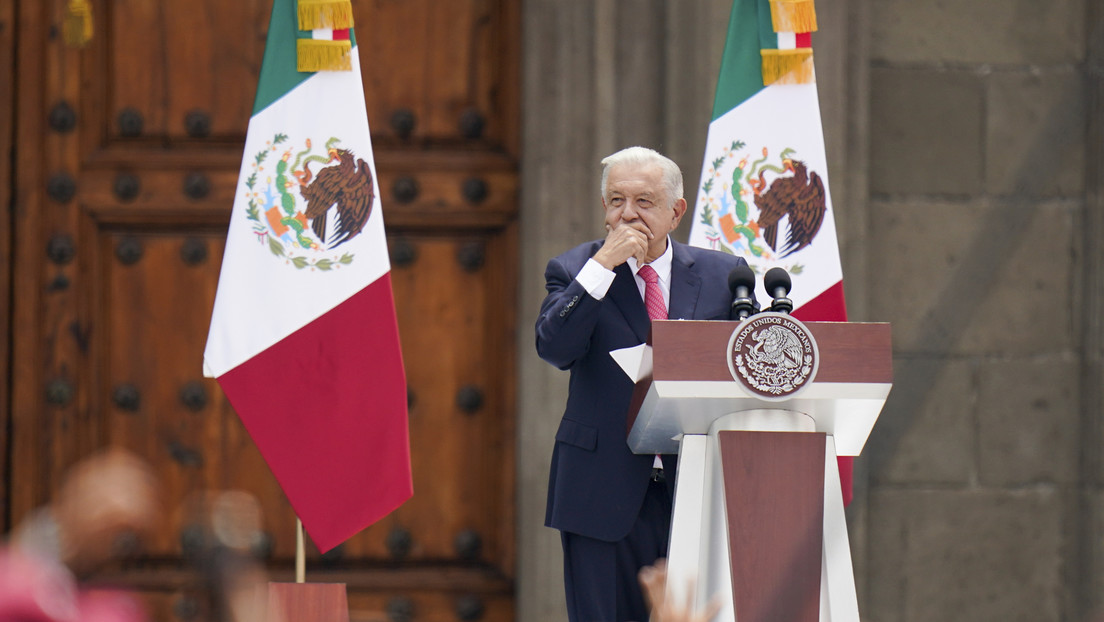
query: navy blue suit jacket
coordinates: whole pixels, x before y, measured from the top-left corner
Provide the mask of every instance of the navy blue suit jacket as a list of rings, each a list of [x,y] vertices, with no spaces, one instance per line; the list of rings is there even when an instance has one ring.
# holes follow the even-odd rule
[[[616,266],[614,281],[602,301],[594,299],[574,278],[604,242],[600,239],[579,246],[549,261],[545,274],[547,293],[536,324],[537,354],[553,365],[571,372],[567,404],[556,438],[551,467],[545,525],[600,540],[618,541],[628,534],[639,512],[648,486],[655,456],[631,454],[626,441],[627,414],[634,385],[608,352],[645,343],[651,325],[642,298],[628,264]],[[673,256],[671,272],[669,315],[671,319],[729,319],[732,297],[727,286],[728,273],[745,260],[720,252],[692,247],[671,241]],[[672,474],[676,461],[664,458],[665,469]]]

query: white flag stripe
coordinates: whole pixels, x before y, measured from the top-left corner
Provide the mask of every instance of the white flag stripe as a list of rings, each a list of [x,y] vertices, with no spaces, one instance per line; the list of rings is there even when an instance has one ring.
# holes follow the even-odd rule
[[[361,83],[358,54],[352,56],[354,81],[344,72],[318,72],[252,118],[234,205],[204,361],[205,373],[218,377],[293,333],[387,273],[390,269],[380,201]],[[266,180],[276,176],[276,164],[287,150],[296,153],[305,149],[304,139],[311,138],[313,153],[325,153],[325,144],[332,136],[342,139],[335,147],[349,150],[371,168],[375,193],[371,214],[362,232],[328,253],[336,258],[347,253],[354,256],[352,262],[321,273],[308,267],[299,269],[271,252],[266,242],[253,232],[253,222],[244,217],[248,201],[245,181],[253,172],[254,154],[267,150],[267,155],[258,174],[257,189],[270,187]],[[288,140],[273,149],[269,143],[278,132],[288,134]],[[296,208],[306,210],[301,197]],[[323,99],[316,96],[319,92],[331,94]],[[243,326],[254,327],[248,331],[240,331]],[[331,85],[318,83],[333,80]]]
[[[784,148],[794,149],[793,158],[804,162],[809,170],[818,173],[824,183],[827,210],[818,234],[812,244],[786,257],[758,258],[746,252],[741,253],[759,274],[757,292],[761,305],[769,305],[770,301],[762,286],[762,275],[773,266],[780,266],[792,271],[793,266],[800,265],[802,273],[793,275],[795,286],[790,295],[796,308],[812,300],[842,279],[824,144],[815,84],[769,86],[715,120],[710,124],[701,179],[703,184],[712,174],[712,161],[736,140],[747,144],[740,153],[752,161],[762,156],[761,149],[768,149],[770,160],[777,163]],[[700,188],[689,243],[696,246],[716,248],[716,243],[706,237],[707,227],[701,223],[700,213],[704,202],[709,200]],[[786,241],[788,223],[784,218],[778,228],[776,247],[781,251]],[[753,201],[748,198],[751,220],[758,219]],[[730,176],[722,175],[717,184],[731,184]],[[769,250],[764,241],[762,247]]]
[[[778,32],[777,35],[778,49],[788,50],[791,49],[796,49],[796,34],[792,32]]]

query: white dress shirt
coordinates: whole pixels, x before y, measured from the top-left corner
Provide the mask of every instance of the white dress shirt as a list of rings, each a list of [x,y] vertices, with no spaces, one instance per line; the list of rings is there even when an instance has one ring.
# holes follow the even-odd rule
[[[591,257],[580,271],[576,278],[588,293],[597,300],[602,300],[608,291],[615,277],[615,273],[611,270],[607,270]],[[658,284],[663,296],[665,308],[670,310],[670,282],[673,253],[671,241],[668,236],[666,249],[662,255],[650,264],[659,277]],[[645,282],[638,274],[640,266],[634,256],[625,261],[633,273],[642,301],[644,298]]]

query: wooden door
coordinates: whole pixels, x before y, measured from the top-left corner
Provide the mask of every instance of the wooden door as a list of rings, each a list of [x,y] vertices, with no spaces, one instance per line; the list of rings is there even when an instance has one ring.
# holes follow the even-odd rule
[[[140,559],[111,571],[110,577],[141,589],[160,619],[195,619],[194,578],[184,559],[197,534],[186,504],[202,490],[243,489],[257,496],[265,511],[265,537],[259,544],[275,577],[288,579],[294,552],[294,514],[215,381],[201,378],[202,355],[272,0],[93,0],[96,34],[84,48],[68,47],[58,34],[68,0],[16,0],[14,6],[18,41],[14,79],[14,226],[0,244],[13,250],[1,284],[13,297],[10,435],[0,450],[11,454],[11,470],[2,484],[11,522],[46,501],[68,467],[103,446],[122,445],[153,463],[161,483],[166,513]],[[357,36],[393,267],[392,276],[408,377],[415,497],[398,511],[326,555],[309,554],[308,580],[348,582],[353,619],[432,620],[512,620],[514,556],[514,301],[516,288],[519,0],[354,0]],[[7,35],[0,28],[0,61]]]
[[[0,216],[3,220],[0,236],[0,353],[4,354],[0,362],[0,405],[0,427],[5,441],[0,444],[0,464],[9,465],[10,445],[8,430],[10,422],[10,378],[12,274],[11,244],[12,200],[13,182],[11,177],[16,83],[14,72],[15,46],[15,7],[12,0],[0,0]],[[9,471],[4,466],[0,471],[0,527],[8,527],[11,508],[9,490]]]

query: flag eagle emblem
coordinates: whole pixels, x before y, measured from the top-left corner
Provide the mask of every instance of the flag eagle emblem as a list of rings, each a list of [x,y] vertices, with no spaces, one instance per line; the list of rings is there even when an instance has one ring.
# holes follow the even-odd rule
[[[326,140],[323,153],[316,153],[310,138],[304,139],[304,149],[294,151],[286,134],[278,133],[253,157],[253,171],[244,181],[247,217],[259,242],[267,245],[270,252],[298,269],[307,268],[328,271],[353,262],[353,253],[335,253],[336,248],[360,234],[370,216],[375,193],[371,168],[350,150],[338,147],[340,140],[334,136]],[[273,170],[266,170],[266,163],[272,154],[279,154]],[[312,172],[312,165],[322,167]]]
[[[784,147],[773,159],[767,146],[760,149],[761,156],[753,160],[744,142],[737,140],[728,146],[711,161],[703,180],[700,198],[700,224],[704,226],[704,236],[712,248],[730,253],[764,259],[782,259],[808,246],[815,239],[827,212],[827,199],[823,181],[817,172],[809,170],[805,162],[795,158],[796,150]],[[789,272],[801,273],[801,265],[788,267]],[[785,232],[783,241],[779,243],[779,232]]]

